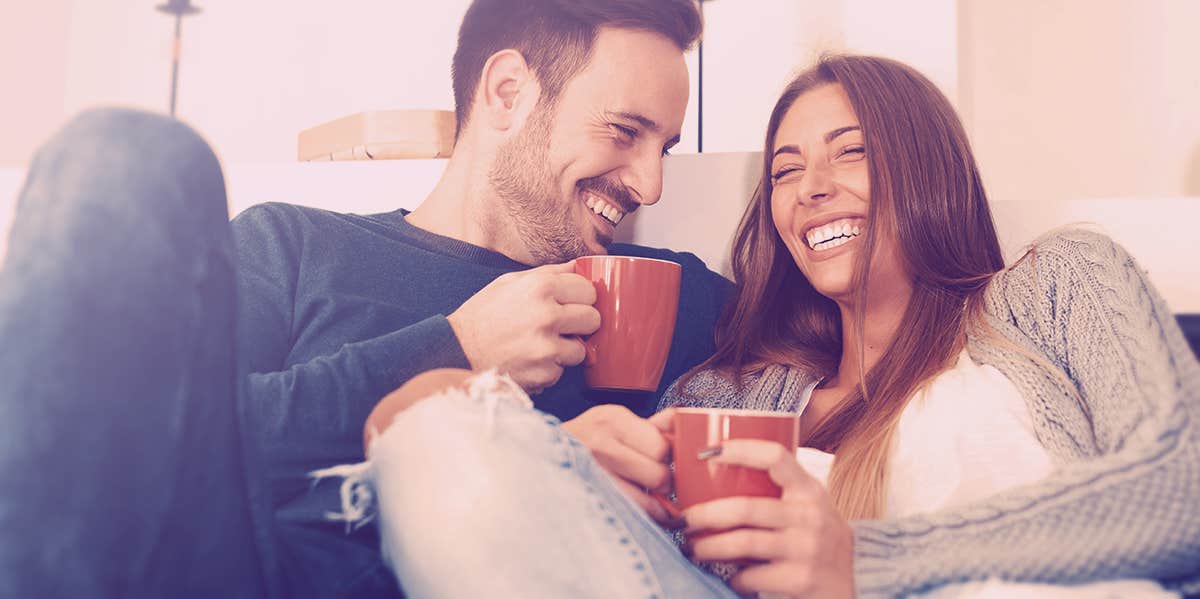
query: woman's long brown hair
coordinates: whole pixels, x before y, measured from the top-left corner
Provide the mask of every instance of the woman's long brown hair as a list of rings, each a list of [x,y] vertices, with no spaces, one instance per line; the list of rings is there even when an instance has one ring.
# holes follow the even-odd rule
[[[835,303],[817,292],[795,264],[775,228],[771,212],[772,182],[769,170],[779,124],[797,97],[821,85],[838,84],[845,90],[864,134],[871,192],[865,233],[855,272],[857,327],[863,327],[871,258],[879,246],[880,230],[889,230],[913,285],[911,300],[892,343],[857,386],[814,431],[805,444],[836,453],[829,484],[834,503],[847,519],[873,518],[881,515],[893,431],[907,400],[935,375],[950,365],[965,344],[967,326],[982,314],[982,293],[991,277],[1005,266],[982,183],[964,130],[950,102],[929,80],[904,64],[877,57],[839,55],[826,57],[790,82],[771,113],[764,145],[763,169],[759,184],[736,233],[731,263],[738,294],[716,329],[716,354],[700,367],[723,369],[737,378],[773,363],[794,366],[823,377],[836,374],[843,351],[855,351],[861,364],[863,348],[842,348],[841,314]]]

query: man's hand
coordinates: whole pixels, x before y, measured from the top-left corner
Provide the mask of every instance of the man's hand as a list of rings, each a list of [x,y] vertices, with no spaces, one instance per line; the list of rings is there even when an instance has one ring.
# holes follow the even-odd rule
[[[496,369],[510,376],[530,394],[535,394],[556,383],[564,367],[580,364],[585,356],[584,346],[577,336],[591,334],[600,327],[600,314],[594,307],[596,292],[592,283],[574,272],[574,262],[547,265],[526,271],[502,275],[475,294],[447,318],[474,370]]]
[[[665,434],[670,428],[672,410],[663,411],[647,419],[642,419],[623,406],[615,405],[599,405],[563,424],[563,428],[590,449],[597,462],[610,473],[620,489],[637,503],[655,520],[665,526],[673,526],[678,523],[659,502],[650,496],[650,491],[664,495],[670,491],[671,477],[667,464],[670,456],[670,443]]]

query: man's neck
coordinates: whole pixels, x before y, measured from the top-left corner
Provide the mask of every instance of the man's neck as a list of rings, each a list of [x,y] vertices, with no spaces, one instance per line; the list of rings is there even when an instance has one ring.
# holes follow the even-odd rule
[[[508,254],[500,241],[504,236],[504,232],[497,229],[497,223],[507,222],[502,215],[488,216],[501,209],[488,182],[490,160],[483,159],[461,144],[448,161],[446,168],[435,187],[422,203],[405,218],[410,224],[432,233],[502,253]]]

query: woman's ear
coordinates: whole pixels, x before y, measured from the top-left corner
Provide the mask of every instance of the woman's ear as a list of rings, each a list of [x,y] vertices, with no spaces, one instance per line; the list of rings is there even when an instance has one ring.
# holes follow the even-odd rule
[[[480,87],[477,102],[489,127],[498,131],[507,131],[515,127],[519,128],[536,103],[540,92],[540,86],[521,53],[513,49],[506,49],[492,55],[482,68]]]

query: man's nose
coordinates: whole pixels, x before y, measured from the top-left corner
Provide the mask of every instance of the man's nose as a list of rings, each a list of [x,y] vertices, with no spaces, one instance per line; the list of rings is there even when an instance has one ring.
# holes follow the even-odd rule
[[[652,154],[648,152],[642,154],[629,167],[622,178],[622,182],[631,192],[633,199],[642,205],[648,206],[657,203],[661,197],[663,174],[663,155],[657,151]]]

